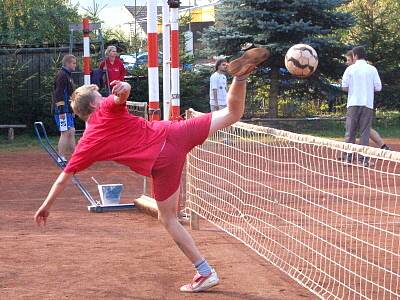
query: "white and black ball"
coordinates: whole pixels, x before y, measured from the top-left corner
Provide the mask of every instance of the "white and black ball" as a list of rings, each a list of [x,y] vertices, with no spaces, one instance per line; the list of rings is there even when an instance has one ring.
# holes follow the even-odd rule
[[[287,52],[285,56],[285,65],[288,71],[293,75],[302,78],[306,78],[313,74],[317,68],[318,64],[318,57],[317,53],[314,48],[306,44],[296,44],[290,48]]]

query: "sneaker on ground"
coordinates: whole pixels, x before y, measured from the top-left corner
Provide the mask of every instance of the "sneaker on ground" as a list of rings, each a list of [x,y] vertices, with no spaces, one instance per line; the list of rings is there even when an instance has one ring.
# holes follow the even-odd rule
[[[381,149],[387,150],[391,150],[391,148],[385,144],[381,146]]]
[[[264,48],[252,48],[246,51],[245,51],[243,55],[229,63],[228,68],[228,73],[233,76],[238,77],[246,76],[250,74],[256,67],[266,61],[271,55],[270,51]]]
[[[205,291],[215,286],[219,283],[219,279],[214,269],[212,269],[212,272],[207,276],[201,276],[198,272],[194,277],[192,283],[187,284],[181,287],[180,290],[182,292],[200,292]]]

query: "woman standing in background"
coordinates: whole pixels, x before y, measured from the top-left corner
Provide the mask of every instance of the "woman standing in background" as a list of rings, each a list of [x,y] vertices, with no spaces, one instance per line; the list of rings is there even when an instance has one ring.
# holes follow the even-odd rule
[[[106,59],[100,63],[100,64],[99,68],[105,71],[106,75],[106,84],[108,89],[110,90],[110,83],[114,81],[124,81],[124,78],[127,73],[122,61],[118,56],[117,52],[117,48],[115,46],[111,45],[112,46],[108,46],[105,52]]]

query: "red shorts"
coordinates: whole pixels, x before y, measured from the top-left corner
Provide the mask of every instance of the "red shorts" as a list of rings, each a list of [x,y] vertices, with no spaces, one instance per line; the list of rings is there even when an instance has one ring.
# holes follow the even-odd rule
[[[211,112],[198,117],[182,121],[175,121],[170,124],[168,133],[166,138],[166,142],[155,163],[152,169],[153,198],[158,201],[164,201],[177,191],[179,187],[183,168],[185,163],[187,153],[191,151],[192,148],[203,143],[208,137],[211,121]]]

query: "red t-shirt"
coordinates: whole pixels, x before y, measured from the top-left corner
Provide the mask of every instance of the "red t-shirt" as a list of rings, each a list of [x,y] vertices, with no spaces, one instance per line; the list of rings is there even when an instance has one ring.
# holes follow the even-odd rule
[[[109,80],[110,83],[115,80],[125,81],[124,80],[124,78],[126,74],[126,71],[122,61],[117,57],[115,57],[115,59],[113,63],[111,63],[109,59],[105,59],[107,60],[101,62],[99,68],[103,70],[106,64]]]
[[[142,175],[147,176],[151,176],[151,170],[165,142],[166,137],[170,122],[150,122],[129,113],[125,105],[116,104],[114,100],[114,95],[110,95],[109,97],[105,98],[98,109],[89,117],[86,128],[72,156],[64,170],[67,173],[75,173],[84,170],[97,161],[113,161],[127,166],[132,170]]]

